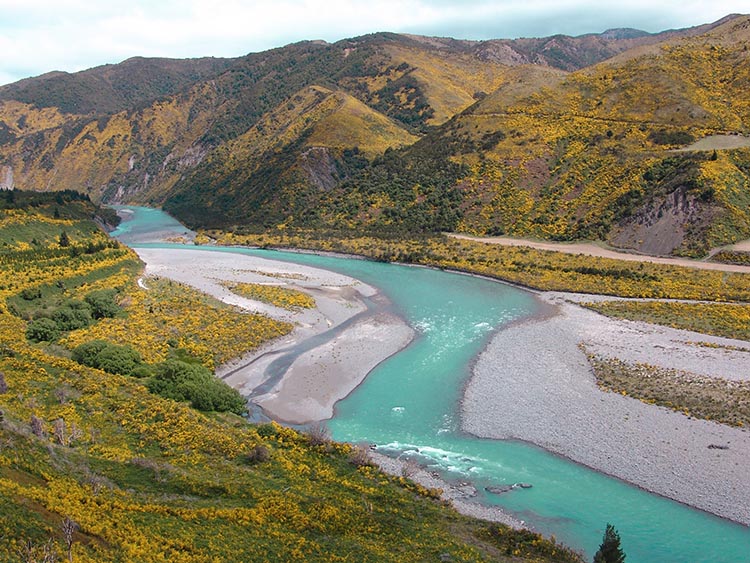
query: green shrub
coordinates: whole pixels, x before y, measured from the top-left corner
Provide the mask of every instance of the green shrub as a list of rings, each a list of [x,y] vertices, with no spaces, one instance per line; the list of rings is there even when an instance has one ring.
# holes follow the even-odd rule
[[[130,375],[143,363],[139,353],[130,346],[125,346],[109,345],[97,355],[98,367],[106,372],[123,375]]]
[[[60,331],[67,331],[80,329],[89,326],[92,321],[91,309],[87,303],[76,301],[69,301],[66,305],[56,310],[52,315],[52,319],[57,325]]]
[[[26,338],[34,342],[53,341],[59,337],[61,332],[56,322],[48,318],[39,318],[30,322],[26,330]]]
[[[171,359],[155,366],[155,375],[148,382],[147,386],[152,393],[181,402],[188,400],[195,409],[206,411],[244,413],[246,409],[246,401],[239,393],[220,380],[215,378],[211,371],[201,365],[188,363],[177,360]]]
[[[117,294],[116,290],[112,289],[94,291],[86,295],[85,302],[91,307],[91,314],[94,319],[109,318],[115,317],[118,313],[120,309],[115,299]]]
[[[131,371],[130,376],[137,378],[147,378],[153,376],[153,371],[152,367],[146,364],[141,364]]]
[[[36,299],[41,298],[42,294],[40,287],[34,287],[30,288],[26,288],[20,292],[20,297],[23,299],[29,301]]]
[[[82,344],[74,349],[71,356],[73,360],[84,365],[100,369],[114,374],[143,376],[143,363],[139,353],[130,346],[120,346],[101,340],[95,340]]]
[[[81,344],[72,351],[72,359],[81,364],[91,367],[97,367],[98,365],[96,358],[100,352],[110,345],[109,343],[103,340],[94,340]]]

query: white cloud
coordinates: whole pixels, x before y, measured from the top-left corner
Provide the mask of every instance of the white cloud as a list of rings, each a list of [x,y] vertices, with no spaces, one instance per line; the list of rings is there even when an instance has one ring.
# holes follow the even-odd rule
[[[75,71],[106,63],[115,63],[132,56],[196,57],[201,56],[237,56],[305,39],[323,39],[331,41],[377,31],[405,32],[479,39],[494,37],[540,36],[558,33],[576,34],[601,31],[611,27],[636,27],[650,31],[694,25],[713,21],[731,12],[747,11],[746,0],[707,2],[695,0],[653,2],[644,0],[634,0],[616,8],[608,8],[599,0],[468,0],[463,2],[444,0],[289,0],[267,1],[226,0],[112,0],[105,2],[82,0],[0,0],[0,83],[53,70]]]

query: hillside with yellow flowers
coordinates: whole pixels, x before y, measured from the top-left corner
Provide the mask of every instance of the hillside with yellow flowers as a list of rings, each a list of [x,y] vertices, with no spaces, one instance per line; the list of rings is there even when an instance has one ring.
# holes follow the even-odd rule
[[[432,207],[453,211],[426,226],[476,234],[527,236],[557,240],[596,239],[649,253],[699,255],[710,248],[750,237],[749,192],[750,151],[746,148],[678,151],[701,139],[728,134],[744,139],[750,120],[745,90],[750,84],[747,46],[750,35],[750,22],[745,16],[725,23],[704,35],[677,39],[629,52],[589,68],[567,74],[551,68],[517,67],[507,71],[497,89],[413,145],[377,161],[358,177],[344,183],[339,192],[322,197],[320,224],[381,231],[417,224],[425,212],[420,207],[420,193],[442,202]],[[347,202],[361,202],[353,213],[346,213]]]
[[[94,201],[160,205],[192,226],[252,231],[308,229],[340,233],[355,231],[387,236],[444,231],[562,240],[593,239],[646,253],[700,256],[709,249],[750,237],[748,119],[750,18],[734,15],[704,26],[655,34],[623,29],[577,37],[476,41],[379,33],[330,44],[314,40],[233,59],[199,59],[192,61],[136,59],[75,74],[52,73],[0,88],[0,186],[44,191],[74,189],[88,193]],[[738,139],[733,145],[713,140],[718,134]]]
[[[290,326],[262,316],[240,312],[199,293],[168,281],[149,278],[146,286],[135,283],[142,269],[136,255],[100,231],[90,217],[107,218],[110,214],[95,207],[86,196],[72,192],[54,194],[8,191],[0,195],[0,560],[9,562],[48,561],[104,562],[365,561],[504,561],[579,562],[580,557],[541,536],[463,517],[437,499],[439,495],[404,478],[384,475],[369,460],[366,449],[335,443],[319,433],[303,433],[271,423],[252,424],[242,417],[246,402],[212,375],[209,368],[290,330]],[[205,377],[199,387],[171,387],[175,377]],[[305,307],[296,296],[268,294],[264,297]]]

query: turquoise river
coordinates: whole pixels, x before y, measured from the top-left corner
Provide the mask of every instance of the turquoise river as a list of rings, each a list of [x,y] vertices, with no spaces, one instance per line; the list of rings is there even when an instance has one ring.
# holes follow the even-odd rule
[[[524,443],[479,439],[461,432],[459,401],[473,361],[493,334],[506,323],[534,314],[537,305],[530,293],[494,281],[436,270],[337,257],[270,251],[200,246],[202,250],[245,253],[323,268],[349,275],[379,288],[391,301],[395,310],[417,331],[417,338],[406,348],[378,366],[350,396],[337,404],[335,416],[328,424],[334,439],[353,442],[366,441],[376,443],[385,454],[411,456],[442,474],[448,480],[469,481],[479,489],[481,502],[499,505],[539,531],[585,553],[590,558],[600,542],[605,523],[610,522],[619,530],[628,563],[729,563],[750,562],[750,529],[649,493]],[[135,213],[113,234],[132,246],[173,246],[145,243],[149,232],[183,234],[187,229],[157,210],[130,207]],[[533,484],[532,489],[517,489],[502,495],[484,493],[484,486],[520,482]]]

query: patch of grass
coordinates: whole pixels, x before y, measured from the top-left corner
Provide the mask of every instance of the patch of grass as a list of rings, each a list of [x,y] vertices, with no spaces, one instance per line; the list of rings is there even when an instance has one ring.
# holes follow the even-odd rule
[[[588,354],[588,358],[600,387],[605,390],[633,397],[647,403],[666,407],[696,418],[711,420],[732,426],[743,427],[750,427],[750,381],[736,381],[702,376],[681,370],[667,369],[643,363],[629,363],[617,359]]]
[[[750,341],[750,305],[714,303],[653,302],[643,301],[607,301],[595,303],[586,303],[585,306],[610,317],[646,322],[723,337]]]

